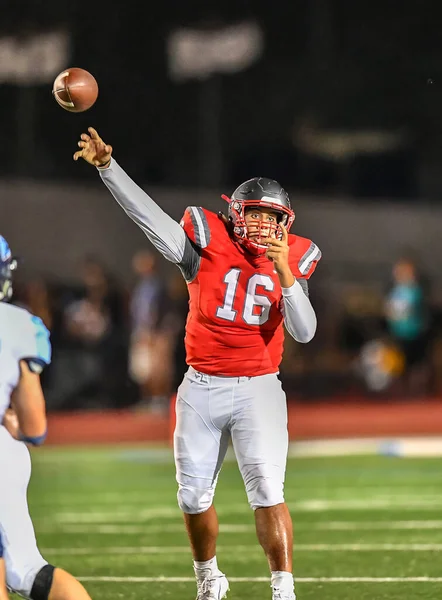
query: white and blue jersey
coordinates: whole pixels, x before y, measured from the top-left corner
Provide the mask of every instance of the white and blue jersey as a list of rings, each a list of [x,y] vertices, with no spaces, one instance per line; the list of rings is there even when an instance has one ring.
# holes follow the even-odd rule
[[[41,373],[45,366],[51,363],[51,353],[50,334],[40,318],[33,315],[26,310],[10,304],[0,303],[0,423],[10,403],[11,394],[19,382],[20,372],[19,364],[21,360],[25,360],[31,370],[36,373]]]

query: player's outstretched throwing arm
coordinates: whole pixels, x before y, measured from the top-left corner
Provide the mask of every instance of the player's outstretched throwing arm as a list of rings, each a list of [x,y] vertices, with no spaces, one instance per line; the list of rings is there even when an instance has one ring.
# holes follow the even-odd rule
[[[282,239],[268,238],[264,241],[268,247],[266,254],[267,258],[272,261],[276,272],[279,278],[283,295],[280,308],[284,318],[284,323],[289,334],[297,341],[303,343],[307,343],[312,340],[316,332],[317,322],[316,315],[308,296],[308,285],[305,279],[296,279],[292,271],[290,264],[290,252],[288,232],[282,223],[279,226],[282,231]]]
[[[129,216],[143,231],[156,248],[160,251],[166,259],[180,266],[186,279],[192,279],[191,275],[195,270],[201,258],[181,226],[161,209],[148,194],[143,191],[125,172],[112,157],[112,147],[108,145],[101,139],[96,130],[90,127],[87,134],[83,133],[78,145],[81,149],[74,154],[74,160],[81,158],[99,169],[101,178],[116,200]]]

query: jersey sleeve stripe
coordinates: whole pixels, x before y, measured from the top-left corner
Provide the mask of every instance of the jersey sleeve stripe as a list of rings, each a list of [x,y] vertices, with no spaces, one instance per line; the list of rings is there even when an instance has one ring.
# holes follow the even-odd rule
[[[11,252],[8,244],[5,239],[1,235],[0,237],[0,260],[5,261],[11,258]]]
[[[195,244],[186,236],[186,241],[182,261],[178,265],[187,283],[192,282],[196,277],[199,271],[200,266],[201,262],[201,255],[200,248]]]
[[[196,207],[192,206],[190,209],[190,214],[195,234],[195,240],[197,244],[200,248],[206,248],[210,241],[210,230],[207,221],[206,217],[203,211],[200,207]]]
[[[207,220],[206,216],[202,208],[200,207],[196,207],[198,212],[200,215],[203,225],[205,237],[207,245],[208,246],[210,242],[211,237],[209,224]]]
[[[310,246],[306,253],[303,255],[298,264],[299,271],[304,275],[308,273],[310,269],[313,262],[319,260],[321,257],[321,252],[317,246],[312,241]]]
[[[51,364],[51,345],[49,339],[49,332],[45,326],[40,318],[35,316],[31,316],[31,321],[34,327],[35,343],[36,354],[35,358],[47,365]]]

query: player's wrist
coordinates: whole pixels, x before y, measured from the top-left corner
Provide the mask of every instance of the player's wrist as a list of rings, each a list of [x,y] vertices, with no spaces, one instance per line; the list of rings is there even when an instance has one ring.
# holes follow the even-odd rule
[[[280,270],[276,269],[280,282],[282,288],[288,288],[292,287],[295,282],[295,278],[289,267],[287,266],[288,267],[284,267]]]
[[[109,168],[111,164],[111,159],[110,159],[104,163],[102,163],[98,165],[96,165],[97,169],[101,170]]]

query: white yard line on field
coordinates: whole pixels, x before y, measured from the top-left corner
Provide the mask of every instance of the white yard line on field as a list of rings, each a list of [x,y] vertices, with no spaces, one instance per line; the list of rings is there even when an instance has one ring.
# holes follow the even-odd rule
[[[402,510],[412,510],[416,508],[424,510],[429,510],[440,507],[440,496],[436,495],[432,496],[395,496],[351,499],[336,499],[332,500],[322,499],[314,499],[298,502],[288,503],[289,508],[294,511],[303,512],[323,512],[337,510],[360,510],[364,511],[371,510],[380,510],[394,508],[399,508]],[[228,511],[228,506],[225,510]]]
[[[295,525],[296,529],[315,530],[344,531],[371,530],[425,530],[429,529],[433,530],[442,529],[442,521],[438,520],[411,520],[409,521],[348,521],[333,521],[322,523],[311,524],[310,527],[305,523],[301,526]]]
[[[119,534],[134,535],[143,534],[148,535],[166,533],[185,533],[184,523],[156,525],[145,524],[145,525],[105,524],[92,524],[86,525],[78,524],[67,524],[49,525],[38,527],[38,534],[52,533],[69,534]],[[409,521],[332,521],[320,523],[295,523],[295,531],[338,531],[389,530],[442,530],[442,520],[411,520]],[[226,534],[255,533],[255,524],[220,524],[220,532]]]
[[[297,544],[293,547],[295,552],[304,552],[308,551],[315,552],[345,552],[349,551],[366,552],[391,551],[410,552],[442,552],[442,544],[429,544],[419,543],[403,544],[385,543],[371,544],[349,543],[347,544]],[[190,553],[189,546],[139,546],[127,547],[71,547],[49,548],[42,549],[42,554],[83,555],[99,555],[148,554],[171,554]],[[257,545],[233,545],[229,546],[218,546],[219,552],[244,552],[251,553],[262,552],[261,548]]]
[[[357,439],[331,439],[311,440],[292,442],[289,449],[289,457],[303,458],[310,457],[329,457],[365,455],[384,455],[406,457],[442,457],[442,436],[431,436],[429,437],[369,438]]]
[[[181,515],[180,511],[177,506],[161,506],[131,511],[122,510],[110,512],[96,511],[86,512],[59,512],[46,519],[42,520],[52,524],[55,521],[61,523],[96,523],[141,522],[164,518],[168,518]]]
[[[442,457],[442,436],[408,437],[393,437],[305,440],[291,442],[289,448],[289,457],[298,458],[368,455],[391,455],[409,457]],[[116,446],[84,449],[53,447],[49,446],[39,453],[38,461],[42,463],[76,463],[80,460],[100,462],[108,465],[112,462],[125,460],[129,462],[142,461],[148,465],[166,464],[173,465],[173,452],[171,448],[138,444],[130,444],[124,447],[114,448]],[[233,451],[229,446],[225,461],[230,462],[237,461]]]
[[[314,499],[288,503],[289,509],[298,512],[322,512],[338,510],[366,511],[371,510],[387,510],[393,508],[399,508],[403,510],[413,510],[417,508],[424,510],[432,510],[440,507],[440,496],[433,496],[421,497],[417,496],[413,497],[407,496],[401,497],[393,496],[363,499],[363,498],[340,500]],[[129,511],[125,510],[110,512],[95,511],[91,512],[63,512],[55,513],[49,518],[40,520],[42,524],[69,523],[138,523],[155,519],[168,518],[181,515],[177,506],[160,506],[138,510]],[[245,503],[222,506],[217,509],[219,515],[224,515],[250,513],[249,506]]]
[[[316,577],[295,577],[296,583],[442,583],[442,577]],[[92,576],[77,577],[82,582],[102,582],[125,583],[196,583],[193,577],[135,577]],[[235,583],[270,583],[269,578],[263,577],[231,577],[228,582]]]

